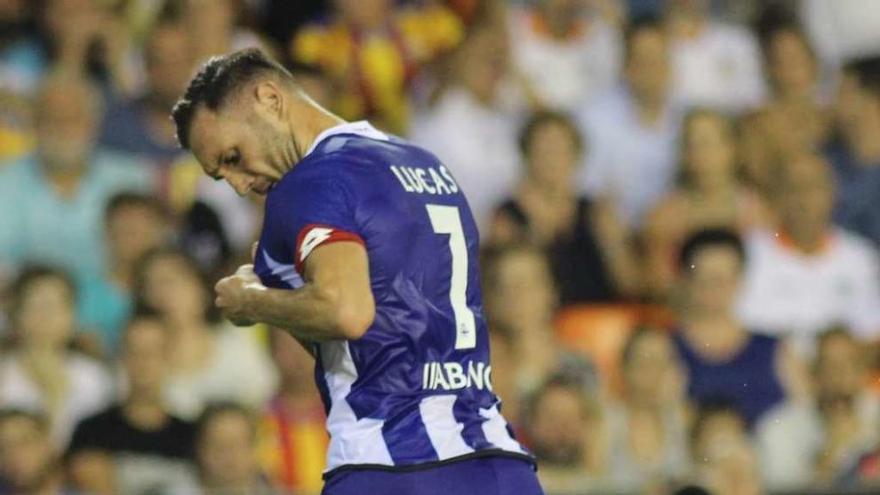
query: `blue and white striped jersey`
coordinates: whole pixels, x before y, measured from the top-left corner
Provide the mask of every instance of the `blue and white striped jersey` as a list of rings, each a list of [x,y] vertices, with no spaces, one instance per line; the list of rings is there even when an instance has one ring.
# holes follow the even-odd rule
[[[336,241],[362,242],[368,254],[371,285],[376,304],[376,319],[365,335],[356,341],[323,342],[317,345],[316,379],[328,413],[327,427],[331,436],[326,475],[345,467],[392,469],[441,462],[468,456],[507,455],[529,458],[499,411],[499,401],[492,391],[488,333],[482,310],[478,265],[478,232],[465,198],[448,169],[431,154],[400,139],[383,134],[364,121],[337,126],[324,132],[303,159],[267,193],[264,225],[255,261],[255,271],[268,287],[294,289],[302,286],[302,264],[317,246]]]

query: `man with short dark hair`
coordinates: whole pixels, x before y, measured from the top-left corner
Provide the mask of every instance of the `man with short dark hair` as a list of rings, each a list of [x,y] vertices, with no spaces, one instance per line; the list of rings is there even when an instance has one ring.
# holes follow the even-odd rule
[[[487,329],[482,313],[477,264],[478,234],[466,200],[448,169],[428,152],[379,131],[366,122],[347,123],[318,106],[299,89],[287,71],[255,49],[212,59],[201,68],[173,112],[181,144],[192,150],[209,176],[227,181],[239,194],[266,194],[265,221],[253,264],[218,282],[216,303],[235,324],[267,323],[291,333],[316,355],[318,386],[327,409],[330,435],[325,494],[386,493],[421,495],[447,494],[541,494],[530,456],[511,435],[491,388]]]
[[[77,306],[79,323],[84,330],[93,334],[104,352],[110,355],[116,355],[124,325],[128,322],[132,312],[131,293],[135,264],[144,253],[167,242],[171,231],[168,213],[158,200],[146,194],[125,190],[111,197],[104,210],[104,240],[107,257],[104,271],[91,274],[80,281]]]
[[[739,309],[741,319],[750,326],[774,334],[790,334],[797,349],[804,355],[809,357],[815,348],[815,337],[831,325],[842,324],[862,340],[869,341],[880,337],[880,259],[876,250],[864,239],[831,223],[835,194],[831,167],[821,157],[805,155],[781,163],[771,170],[770,184],[778,220],[777,231],[752,231],[747,243],[749,258]]]
[[[621,83],[606,94],[597,96],[579,115],[580,124],[588,140],[586,166],[582,168],[580,175],[581,186],[589,196],[610,198],[617,212],[630,229],[639,228],[647,214],[672,186],[676,170],[677,142],[683,115],[682,107],[674,97],[671,85],[670,50],[668,37],[660,20],[653,17],[634,18],[626,28],[624,35],[625,50]]]
[[[122,493],[181,493],[196,488],[194,472],[189,461],[193,450],[195,434],[195,426],[169,414],[167,405],[161,400],[169,366],[167,329],[156,314],[143,314],[135,317],[128,325],[123,336],[121,360],[127,382],[128,395],[119,403],[84,420],[77,425],[68,450],[68,458],[71,475],[78,488],[84,492],[98,495]]]

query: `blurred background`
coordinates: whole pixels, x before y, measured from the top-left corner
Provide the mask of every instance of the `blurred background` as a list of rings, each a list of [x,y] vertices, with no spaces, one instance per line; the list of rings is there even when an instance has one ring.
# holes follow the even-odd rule
[[[176,143],[168,112],[199,64],[211,55],[258,45],[283,62],[314,99],[348,120],[365,119],[434,151],[454,173],[468,197],[481,229],[484,308],[490,326],[494,388],[503,400],[503,413],[537,457],[547,494],[645,494],[877,493],[880,488],[880,198],[880,1],[867,0],[0,0],[0,494],[319,493],[325,452],[324,410],[312,383],[312,360],[290,337],[269,328],[234,329],[212,310],[212,283],[247,259],[260,226],[261,198],[239,198],[225,184],[213,182]]]

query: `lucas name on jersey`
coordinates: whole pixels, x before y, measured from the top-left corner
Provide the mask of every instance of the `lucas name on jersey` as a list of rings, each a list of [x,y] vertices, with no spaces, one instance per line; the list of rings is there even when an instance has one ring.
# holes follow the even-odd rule
[[[428,362],[423,365],[423,381],[422,386],[424,390],[458,390],[466,388],[475,387],[481,390],[486,389],[492,392],[491,377],[491,366],[485,363],[468,360],[467,369],[459,362]]]
[[[391,165],[390,168],[406,192],[422,194],[425,193],[436,195],[453,194],[458,193],[459,187],[452,177],[449,171],[442,165],[439,166],[439,171],[433,167],[421,168]]]

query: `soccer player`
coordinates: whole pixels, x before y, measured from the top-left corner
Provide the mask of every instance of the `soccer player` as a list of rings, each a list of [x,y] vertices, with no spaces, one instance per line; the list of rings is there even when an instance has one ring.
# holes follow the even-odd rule
[[[483,316],[477,264],[478,238],[476,226],[462,191],[447,168],[431,154],[362,122],[346,123],[309,100],[285,69],[256,50],[244,50],[207,61],[173,110],[180,145],[193,151],[207,175],[227,181],[239,194],[266,194],[265,219],[253,262],[216,284],[216,305],[236,324],[264,323],[286,329],[316,355],[316,380],[327,410],[330,438],[324,494],[468,495],[541,494],[531,455],[514,439],[491,389],[487,327]]]

